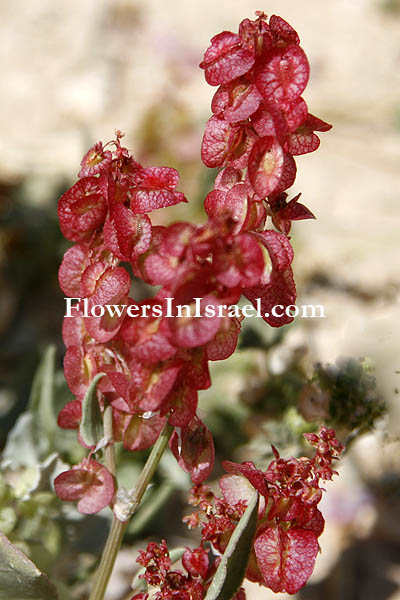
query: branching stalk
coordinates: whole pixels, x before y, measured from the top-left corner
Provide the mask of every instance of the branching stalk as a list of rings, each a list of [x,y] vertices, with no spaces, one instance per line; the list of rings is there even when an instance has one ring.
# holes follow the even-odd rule
[[[103,600],[118,552],[121,546],[124,534],[130,519],[138,507],[149,484],[157,468],[163,453],[167,445],[173,429],[173,428],[167,421],[158,439],[154,445],[133,492],[130,501],[126,520],[121,521],[114,515],[112,524],[97,573],[96,573],[94,585],[89,600]]]

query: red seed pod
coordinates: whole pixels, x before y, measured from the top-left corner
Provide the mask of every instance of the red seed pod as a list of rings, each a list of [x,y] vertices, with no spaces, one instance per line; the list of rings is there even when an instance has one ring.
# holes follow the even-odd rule
[[[112,476],[103,465],[91,459],[84,459],[81,464],[75,466],[70,470],[62,473],[54,480],[54,485],[57,496],[62,500],[73,501],[78,499],[78,510],[84,514],[92,514],[98,512],[110,504],[115,492],[114,481]]]

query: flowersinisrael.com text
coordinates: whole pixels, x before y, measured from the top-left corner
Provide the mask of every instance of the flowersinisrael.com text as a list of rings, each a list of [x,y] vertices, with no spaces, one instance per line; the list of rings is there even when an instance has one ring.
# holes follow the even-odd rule
[[[194,298],[193,304],[174,304],[174,297],[166,297],[164,305],[158,304],[151,305],[121,304],[90,305],[88,299],[72,298],[66,298],[66,310],[65,317],[73,317],[78,315],[82,308],[82,317],[101,317],[107,314],[111,317],[121,317],[125,314],[129,317],[148,317],[157,318],[166,317],[189,318],[193,317],[197,318],[206,317],[210,318],[217,317],[222,318],[226,316],[239,318],[244,317],[257,317],[261,318],[272,316],[279,318],[286,316],[306,318],[326,318],[324,305],[309,304],[284,306],[279,304],[272,307],[270,312],[262,312],[261,298],[257,298],[254,304],[246,304],[242,306],[235,304],[231,305],[219,304],[203,304],[203,298]]]

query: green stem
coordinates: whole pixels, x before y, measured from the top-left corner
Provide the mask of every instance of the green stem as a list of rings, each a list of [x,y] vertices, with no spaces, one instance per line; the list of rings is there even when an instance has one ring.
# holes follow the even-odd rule
[[[132,500],[130,518],[136,510],[139,505],[156,470],[173,431],[173,428],[167,421],[159,437],[154,445],[142,471],[135,488],[131,496]]]
[[[105,595],[106,590],[115,562],[118,552],[121,546],[124,534],[130,519],[139,505],[148,486],[157,468],[163,453],[167,445],[173,429],[173,428],[167,421],[158,439],[154,445],[133,492],[131,496],[131,500],[128,513],[126,520],[121,521],[114,515],[112,524],[97,573],[95,578],[95,582],[89,600],[103,600]]]
[[[116,462],[114,445],[113,438],[113,420],[112,407],[113,406],[109,405],[105,408],[103,420],[104,426],[104,434],[107,440],[109,440],[107,445],[104,450],[105,463],[108,470],[115,478],[116,474]]]
[[[95,581],[89,600],[103,600],[106,590],[115,562],[117,554],[121,546],[124,534],[129,521],[124,522],[120,521],[114,516],[112,524],[96,576]]]

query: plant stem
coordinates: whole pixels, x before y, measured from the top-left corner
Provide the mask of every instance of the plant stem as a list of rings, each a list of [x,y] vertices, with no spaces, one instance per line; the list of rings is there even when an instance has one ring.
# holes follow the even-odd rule
[[[116,475],[116,465],[115,452],[113,438],[113,420],[112,407],[113,406],[109,405],[105,408],[103,420],[104,426],[104,434],[109,442],[104,450],[104,455],[106,466],[109,472],[115,477]]]
[[[99,568],[96,574],[95,581],[89,600],[103,600],[105,595],[106,590],[115,562],[117,554],[121,546],[124,534],[129,521],[124,522],[120,521],[114,516],[112,524],[106,544],[104,549]]]
[[[105,595],[106,590],[115,562],[118,552],[121,546],[124,534],[130,519],[139,505],[148,486],[157,468],[162,455],[167,445],[173,429],[173,427],[167,422],[164,427],[152,449],[133,492],[131,495],[131,500],[126,520],[120,521],[114,514],[112,524],[97,573],[96,572],[95,582],[89,600],[103,600]]]
[[[131,496],[132,500],[130,518],[136,510],[139,505],[148,486],[156,470],[173,431],[173,428],[167,421],[159,437],[154,445],[142,471],[135,488]]]

